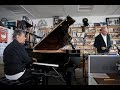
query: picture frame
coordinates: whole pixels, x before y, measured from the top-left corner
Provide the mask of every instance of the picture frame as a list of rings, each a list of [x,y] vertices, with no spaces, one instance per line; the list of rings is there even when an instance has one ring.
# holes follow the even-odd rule
[[[53,27],[57,26],[59,22],[59,16],[53,16]]]
[[[73,37],[77,37],[77,31],[72,31],[72,35]]]
[[[120,17],[109,17],[111,18],[106,18],[106,22],[108,26],[115,26],[113,25],[117,26],[115,25],[119,26],[120,24]]]

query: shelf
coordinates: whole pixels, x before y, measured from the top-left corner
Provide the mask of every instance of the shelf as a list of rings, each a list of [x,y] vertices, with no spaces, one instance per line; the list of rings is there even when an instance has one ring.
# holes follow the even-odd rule
[[[120,44],[115,44],[119,46]]]
[[[86,32],[87,35],[95,35],[95,32],[91,33],[90,32]]]
[[[32,43],[36,44],[38,43],[27,41],[24,42],[28,43]]]
[[[109,49],[112,50],[118,50],[116,49]]]
[[[75,37],[72,37],[74,30],[76,35],[78,31],[81,35],[83,33],[87,34],[85,40],[86,41],[85,44],[88,44],[83,46],[81,43],[83,42],[78,42],[77,43],[76,48],[80,48],[78,49],[83,50],[87,51],[85,50],[92,51],[90,50],[94,51],[94,47],[93,44],[96,36],[100,33],[100,28],[103,26],[97,26],[89,27],[85,27],[86,31],[84,32],[79,32],[83,30],[79,30],[83,28],[78,26],[79,27],[77,27],[72,27],[74,26],[70,27],[71,31],[70,34],[73,39],[72,44],[73,42],[73,44],[76,43],[75,41],[74,43],[74,39],[78,39],[80,41],[81,41],[80,38],[83,38],[81,37],[77,37],[75,34]],[[120,26],[108,26],[108,28],[112,28],[108,30],[111,31],[109,33],[112,37],[113,35],[113,38],[110,39],[114,41],[119,41],[120,39],[120,38],[115,37],[114,39],[114,36],[115,36],[120,33],[119,30],[120,30]],[[118,46],[120,45],[119,43]],[[113,49],[116,50],[118,49]],[[89,44],[90,42],[90,46]],[[90,37],[92,38],[89,38]]]
[[[103,26],[93,26],[91,27],[89,26],[84,28],[101,28]],[[106,26],[109,28],[120,28],[120,26],[116,26],[112,25],[114,26]],[[77,27],[79,26],[75,27],[71,26],[70,28],[83,28],[81,27]]]
[[[120,38],[112,38],[112,40],[120,40]]]
[[[96,28],[101,28],[101,26],[93,26]]]
[[[74,28],[83,28],[81,27],[70,27],[71,29]]]
[[[37,37],[38,38],[44,38],[42,37],[41,37],[33,33],[31,33],[27,31],[26,32]]]
[[[108,28],[120,28],[120,26],[108,26]]]
[[[22,24],[24,23],[25,24],[27,28],[32,27],[34,26],[32,25],[26,21],[24,20],[17,20],[17,24]],[[20,25],[16,25],[18,26]]]
[[[95,50],[93,49],[79,49],[82,50]]]

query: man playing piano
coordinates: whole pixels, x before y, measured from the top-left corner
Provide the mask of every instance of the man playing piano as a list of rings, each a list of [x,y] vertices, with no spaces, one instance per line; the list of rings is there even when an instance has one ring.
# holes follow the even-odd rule
[[[18,30],[20,29],[16,30],[15,30],[13,34],[13,40],[5,49],[3,55],[4,69],[5,77],[10,80],[24,80],[32,77],[31,71],[29,65],[30,67],[30,63],[31,65],[33,61],[32,62],[32,58],[30,58],[26,50],[25,49],[24,45],[26,37],[25,38],[26,32],[23,30]]]

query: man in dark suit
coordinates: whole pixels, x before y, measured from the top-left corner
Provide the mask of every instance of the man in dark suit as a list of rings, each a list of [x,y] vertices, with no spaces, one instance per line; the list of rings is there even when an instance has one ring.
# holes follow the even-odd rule
[[[23,30],[15,30],[13,34],[13,40],[5,49],[3,55],[4,69],[5,77],[10,80],[21,80],[29,78],[33,77],[32,76],[30,68],[28,68],[33,61],[32,62],[32,58],[30,58],[26,50],[25,49],[24,45],[26,37],[25,38],[26,32]]]
[[[108,28],[106,27],[102,27],[100,30],[100,34],[96,37],[95,38],[94,47],[98,48],[97,49],[97,52],[100,53],[109,53],[109,48],[110,50],[111,44],[110,37],[108,33]]]

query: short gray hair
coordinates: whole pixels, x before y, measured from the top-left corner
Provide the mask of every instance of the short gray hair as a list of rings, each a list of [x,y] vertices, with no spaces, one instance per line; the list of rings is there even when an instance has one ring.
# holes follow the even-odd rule
[[[16,38],[17,35],[21,35],[22,33],[26,35],[26,31],[21,29],[16,29],[15,31],[14,29],[13,38],[13,39],[17,39]]]

